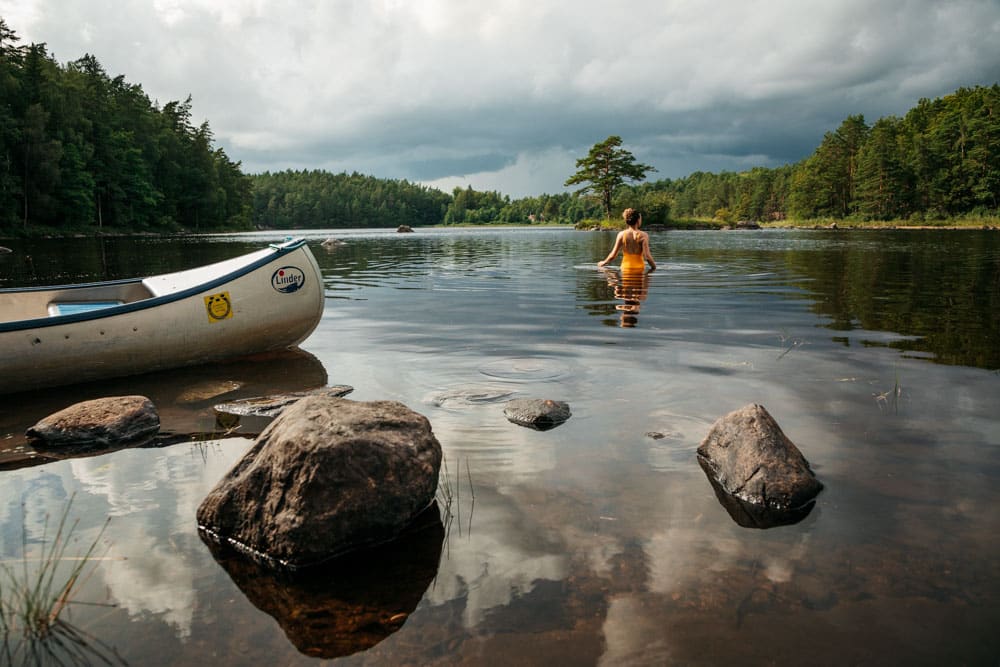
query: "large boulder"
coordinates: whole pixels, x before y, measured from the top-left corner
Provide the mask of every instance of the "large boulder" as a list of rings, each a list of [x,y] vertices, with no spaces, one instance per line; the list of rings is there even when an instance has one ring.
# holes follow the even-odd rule
[[[812,508],[815,498],[823,486],[816,478],[804,456],[787,437],[770,414],[761,405],[751,404],[724,416],[715,422],[697,450],[698,460],[727,510],[740,525],[763,527],[792,523],[802,519]]]
[[[197,512],[198,526],[212,538],[229,542],[271,564],[294,569],[313,565],[351,551],[394,539],[434,500],[442,454],[428,420],[400,403],[390,401],[360,402],[320,395],[303,398],[289,407],[261,433],[250,450],[205,498]]]
[[[77,403],[46,417],[27,429],[26,435],[36,446],[111,447],[138,442],[152,437],[158,432],[160,425],[159,415],[152,401],[148,397],[133,395],[100,398]]]

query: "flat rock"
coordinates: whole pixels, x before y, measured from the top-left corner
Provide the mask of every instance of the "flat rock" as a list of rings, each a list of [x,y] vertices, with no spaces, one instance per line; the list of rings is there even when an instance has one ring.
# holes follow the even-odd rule
[[[158,432],[160,425],[158,413],[152,401],[146,397],[133,395],[101,398],[77,403],[44,418],[28,429],[25,435],[30,439],[36,441],[35,445],[106,447],[135,442],[151,437]]]
[[[505,404],[504,414],[508,420],[515,424],[542,431],[554,428],[570,418],[571,412],[568,403],[546,399],[512,399]]]
[[[247,416],[272,418],[280,415],[286,408],[299,400],[308,396],[344,397],[355,389],[346,385],[336,385],[308,391],[294,392],[275,395],[241,399],[213,406],[214,412],[236,416]]]
[[[748,514],[748,524],[763,527],[800,520],[809,509],[823,486],[816,478],[804,456],[784,433],[770,414],[761,405],[751,404],[724,416],[715,422],[697,450],[698,460],[717,492],[736,504],[723,502],[727,510],[740,509]],[[762,518],[758,523],[753,520],[755,513]]]
[[[294,569],[314,565],[343,554],[395,539],[434,500],[442,454],[427,418],[394,401],[355,402],[347,399],[319,395],[302,398],[289,407],[259,435],[253,446],[208,495],[197,510],[198,527],[213,539],[228,543],[270,565]]]

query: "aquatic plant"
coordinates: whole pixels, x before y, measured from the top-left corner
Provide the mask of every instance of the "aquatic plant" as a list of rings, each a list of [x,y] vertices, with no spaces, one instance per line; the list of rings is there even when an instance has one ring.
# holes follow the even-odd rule
[[[898,412],[898,406],[899,400],[902,394],[902,389],[897,368],[894,368],[894,384],[891,390],[884,392],[880,392],[872,393],[880,410],[884,412],[891,408],[894,414]]]
[[[455,470],[454,487],[447,462],[447,458],[443,455],[438,487],[435,498],[444,515],[445,533],[445,542],[449,541],[452,524],[457,521],[460,537],[463,531],[461,509],[461,479],[460,470]],[[472,521],[475,505],[475,493],[469,463],[466,459],[466,474],[471,502],[468,512],[467,523],[467,531],[471,536]]]
[[[96,660],[106,664],[125,663],[112,648],[61,618],[68,605],[76,602],[73,598],[78,588],[92,571],[85,572],[96,559],[95,552],[110,520],[105,521],[98,534],[82,554],[71,555],[67,553],[79,520],[67,525],[73,498],[71,497],[59,520],[57,528],[50,543],[48,539],[48,517],[43,530],[41,553],[36,557],[29,557],[27,528],[22,519],[22,548],[21,567],[0,562],[0,664],[94,664]]]

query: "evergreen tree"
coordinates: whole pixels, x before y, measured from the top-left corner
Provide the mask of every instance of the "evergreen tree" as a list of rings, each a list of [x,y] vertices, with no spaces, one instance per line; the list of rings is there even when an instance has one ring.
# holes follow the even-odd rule
[[[644,180],[648,172],[655,171],[653,167],[636,162],[632,152],[622,148],[622,138],[612,134],[605,140],[594,145],[587,156],[576,161],[577,172],[564,182],[566,186],[581,184],[587,184],[576,193],[585,195],[590,194],[598,198],[603,207],[605,217],[611,219],[612,202],[615,191],[627,181],[639,181]]]
[[[904,166],[899,147],[899,127],[901,122],[898,118],[888,117],[875,122],[869,136],[859,153],[854,208],[865,219],[889,219],[908,216],[912,205],[912,175]]]

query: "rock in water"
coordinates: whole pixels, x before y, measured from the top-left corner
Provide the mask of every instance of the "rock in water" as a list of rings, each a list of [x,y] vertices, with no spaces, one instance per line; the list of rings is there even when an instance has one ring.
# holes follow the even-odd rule
[[[434,499],[442,454],[427,418],[394,401],[359,402],[326,396],[309,396],[294,403],[261,433],[250,450],[206,497],[197,511],[198,526],[214,538],[224,540],[271,563],[294,569],[315,564],[354,550],[389,541],[399,535]]]
[[[159,431],[160,422],[156,408],[148,397],[134,395],[101,398],[77,403],[42,419],[26,431],[27,437],[50,446],[106,447],[135,442],[154,435]]]
[[[236,416],[247,416],[273,418],[278,416],[288,407],[304,397],[312,395],[323,395],[335,397],[342,397],[352,392],[354,388],[346,385],[336,385],[331,387],[325,387],[308,391],[293,392],[284,394],[246,398],[216,405],[213,408],[216,413],[226,414]]]
[[[718,492],[723,492],[735,499],[750,516],[752,524],[761,527],[794,522],[806,514],[823,486],[816,478],[807,461],[795,445],[787,438],[771,415],[761,405],[751,404],[729,414],[716,421],[697,450],[699,462]],[[748,525],[738,519],[740,525]]]
[[[557,426],[568,420],[571,414],[569,405],[565,402],[546,399],[513,399],[508,401],[504,409],[504,413],[507,419],[513,423],[541,431],[548,430]]]

